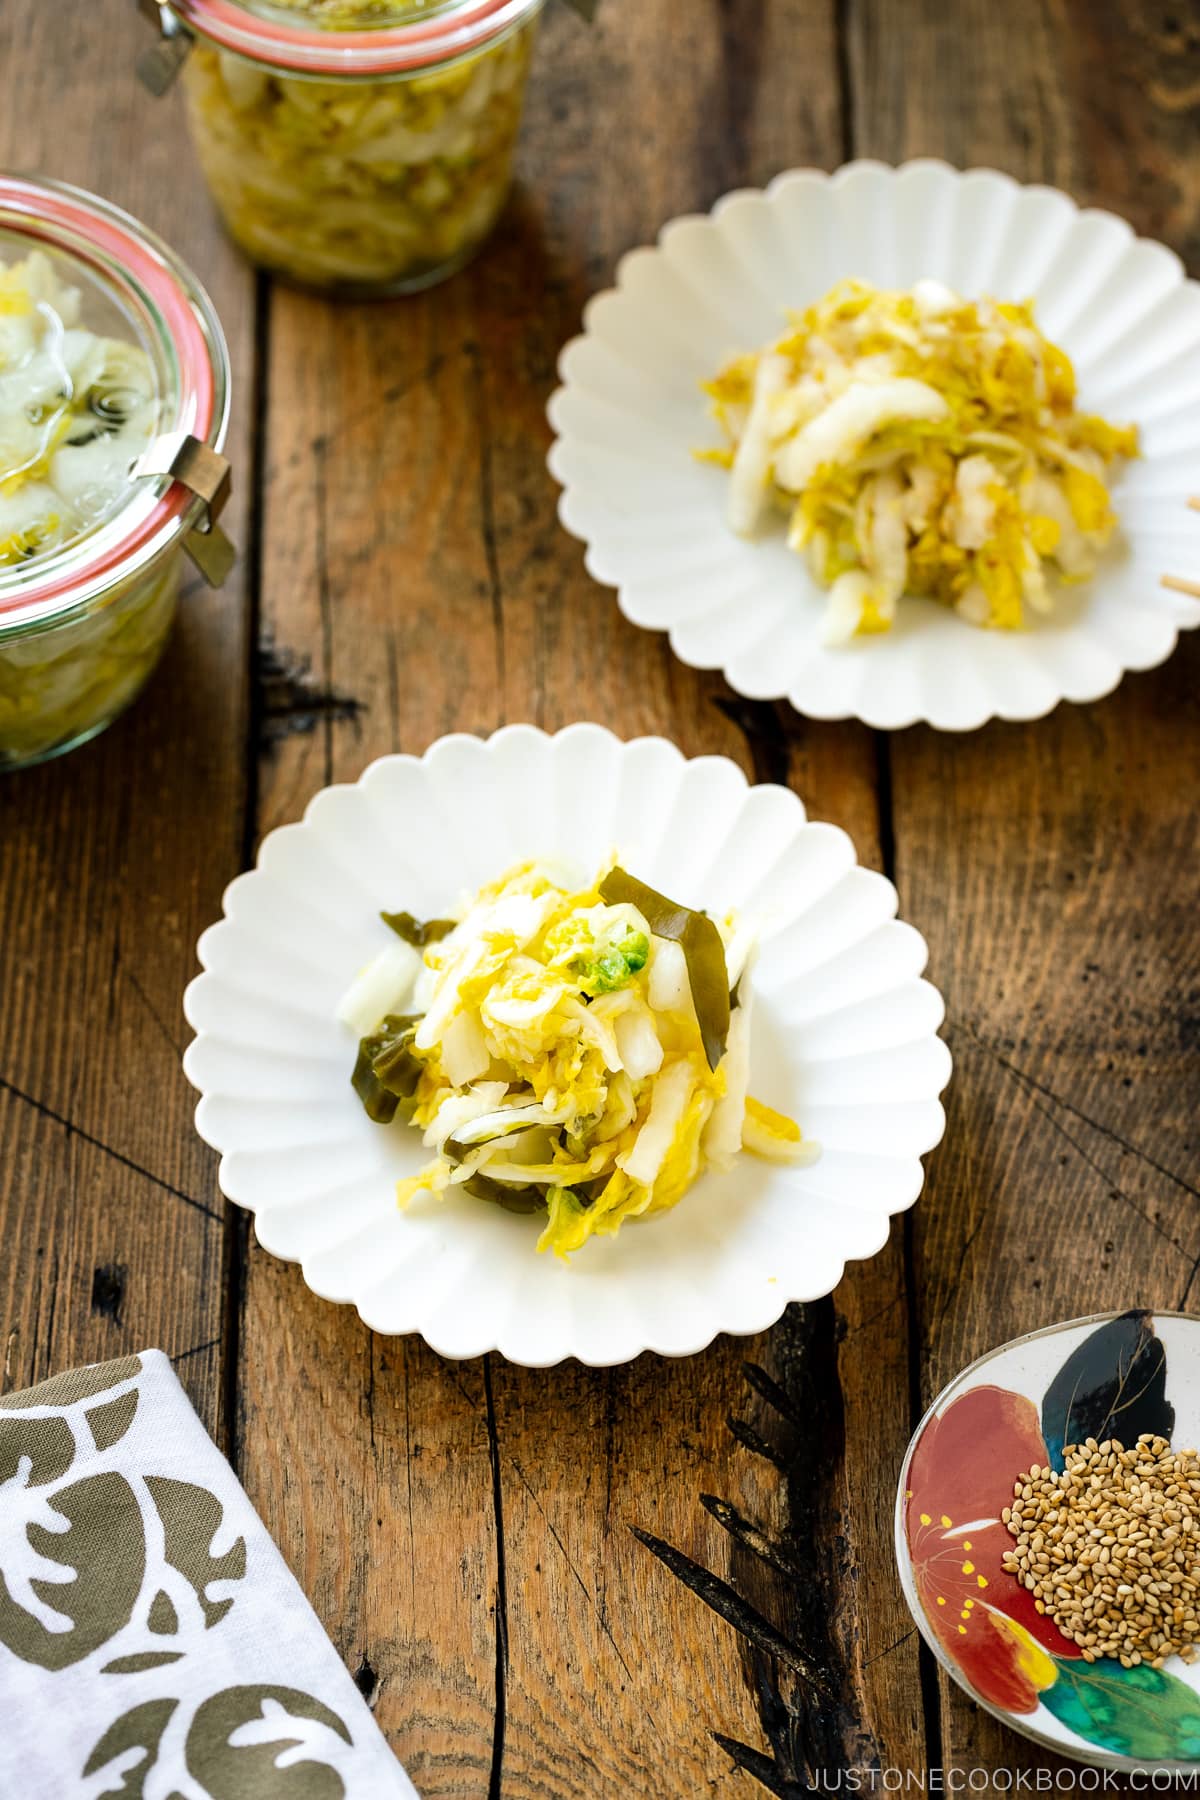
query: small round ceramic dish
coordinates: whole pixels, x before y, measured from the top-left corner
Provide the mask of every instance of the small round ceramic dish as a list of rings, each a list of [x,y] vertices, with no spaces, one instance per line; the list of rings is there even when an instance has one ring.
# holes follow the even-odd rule
[[[999,1515],[1012,1501],[1014,1480],[1035,1464],[1062,1469],[1064,1446],[1112,1436],[1128,1447],[1147,1431],[1165,1437],[1177,1450],[1200,1447],[1200,1319],[1135,1310],[1069,1321],[1013,1340],[968,1367],[939,1395],[914,1434],[901,1471],[895,1514],[896,1555],[906,1599],[924,1639],[952,1678],[988,1712],[1047,1750],[1103,1767],[1191,1772],[1200,1769],[1200,1666],[1169,1656],[1161,1669],[1104,1658],[1088,1663],[1001,1561],[1013,1542]]]
[[[548,415],[557,434],[549,466],[563,488],[559,517],[587,546],[588,572],[617,591],[621,610],[638,626],[668,632],[673,651],[690,666],[721,669],[735,690],[756,699],[784,698],[805,715],[893,729],[922,720],[944,730],[973,730],[993,716],[1024,721],[1047,714],[1060,700],[1093,701],[1114,689],[1125,671],[1151,668],[1169,657],[1180,629],[1200,623],[1200,517],[1188,507],[1200,492],[1200,284],[1186,280],[1179,258],[1108,213],[1081,210],[1063,192],[1019,184],[998,173],[918,160],[897,169],[858,161],[829,176],[809,169],[780,175],[766,190],[730,193],[705,217],[680,218],[665,226],[657,247],[635,250],[618,267],[616,288],[590,301],[583,334],[565,347]],[[831,649],[818,636],[827,596],[786,542],[784,523],[748,543],[725,523],[728,475],[692,454],[721,440],[699,387],[735,353],[754,350],[780,336],[787,310],[803,309],[847,276],[901,288],[931,276],[967,295],[1034,300],[1039,323],[1076,363],[1082,407],[1140,427],[1142,458],[1124,467],[1113,492],[1124,535],[1088,584],[1061,591],[1054,612],[1018,632],[982,630],[930,599],[904,599],[892,630]],[[1193,594],[1163,585],[1164,576],[1192,586]]]
[[[938,1097],[950,1074],[939,994],[920,978],[927,951],[917,932],[896,921],[897,893],[883,877],[858,867],[850,839],[834,826],[810,823],[792,791],[748,784],[733,762],[714,756],[688,761],[662,738],[623,743],[596,725],[575,725],[552,737],[528,726],[507,727],[487,740],[451,735],[422,756],[392,755],[370,765],[359,782],[318,793],[301,822],[270,833],[254,868],[226,890],[223,920],[204,934],[197,949],[204,971],[186,991],[185,1013],[196,1034],[183,1066],[202,1096],[195,1115],[200,1136],[221,1151],[221,1189],[255,1214],[258,1239],[271,1253],[298,1262],[317,1295],[356,1305],[366,1324],[383,1333],[419,1332],[441,1354],[466,1358],[494,1348],[518,1364],[619,1363],[648,1348],[676,1356],[701,1350],[720,1331],[749,1335],[774,1323],[790,1299],[815,1299],[837,1285],[847,1259],[871,1257],[886,1243],[890,1215],[913,1204],[923,1182],[921,1156],[939,1141],[945,1121]],[[821,1153],[805,1168],[740,1156],[728,1174],[706,1173],[675,1208],[592,1241],[567,1264],[534,1250],[541,1223],[460,1194],[439,1203],[423,1195],[401,1215],[394,1186],[428,1160],[416,1130],[371,1123],[350,1086],[356,1044],[334,1013],[349,982],[392,937],[378,915],[386,907],[433,918],[519,860],[552,858],[592,874],[616,848],[630,871],[687,906],[737,909],[759,929],[751,1083],[757,1097],[798,1119]]]

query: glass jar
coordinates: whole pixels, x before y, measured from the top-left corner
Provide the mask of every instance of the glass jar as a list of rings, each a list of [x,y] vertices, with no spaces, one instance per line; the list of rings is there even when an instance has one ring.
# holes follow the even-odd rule
[[[494,227],[507,195],[540,0],[159,0],[170,27],[193,38],[184,73],[192,134],[207,181],[231,236],[256,263],[303,286],[365,296],[415,291],[445,278],[469,259]]]
[[[136,697],[159,659],[174,617],[182,555],[188,550],[214,585],[226,574],[233,554],[215,519],[228,488],[228,468],[220,454],[228,419],[229,363],[221,327],[205,292],[169,248],[129,215],[88,193],[48,180],[0,175],[0,770],[22,767],[68,750],[98,734]]]

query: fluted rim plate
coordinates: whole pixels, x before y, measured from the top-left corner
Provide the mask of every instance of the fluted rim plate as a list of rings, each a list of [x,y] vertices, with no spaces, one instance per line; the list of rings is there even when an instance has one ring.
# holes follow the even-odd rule
[[[1081,209],[1064,193],[982,168],[964,172],[924,159],[895,168],[860,160],[830,175],[813,170],[788,171],[764,189],[729,193],[705,216],[680,217],[663,228],[657,247],[634,250],[618,266],[615,288],[592,299],[584,313],[584,332],[564,348],[548,416],[556,434],[548,465],[561,486],[560,519],[585,545],[588,571],[616,591],[621,611],[639,627],[668,632],[673,651],[691,667],[721,670],[735,690],[754,699],[786,699],[802,714],[892,729],[923,721],[943,730],[974,730],[992,717],[1030,721],[1063,701],[1088,702],[1112,692],[1126,671],[1153,668],[1170,656],[1180,630],[1200,622],[1200,601],[1160,585],[1163,575],[1200,580],[1200,516],[1186,504],[1200,489],[1200,289],[1173,253],[1107,212]],[[698,386],[734,353],[758,347],[780,333],[785,309],[803,308],[849,275],[892,287],[934,277],[967,294],[1035,300],[1040,325],[1074,359],[1083,407],[1140,426],[1143,454],[1117,477],[1113,495],[1124,533],[1089,584],[1064,591],[1055,613],[1017,634],[980,630],[930,599],[905,599],[892,632],[829,649],[818,638],[825,596],[785,541],[782,522],[747,544],[724,525],[727,472],[695,461],[693,449],[719,441]]]
[[[735,763],[713,756],[689,760],[661,737],[622,742],[598,725],[577,724],[551,737],[530,726],[508,726],[486,740],[455,734],[419,757],[393,754],[371,764],[356,785],[331,786],[315,796],[301,823],[276,829],[262,843],[256,866],[226,889],[223,919],[203,934],[184,1012],[196,1035],[184,1057],[201,1137],[219,1151],[222,1192],[254,1213],[258,1240],[274,1255],[300,1263],[312,1291],[351,1305],[379,1333],[419,1332],[437,1352],[461,1358],[496,1349],[516,1364],[619,1363],[649,1349],[676,1356],[700,1351],[720,1331],[750,1335],[774,1323],[790,1300],[812,1300],[834,1288],[848,1259],[873,1256],[887,1240],[890,1216],[914,1202],[923,1182],[922,1156],[940,1140],[950,1057],[939,1036],[942,999],[921,976],[927,950],[919,934],[896,919],[897,893],[884,877],[858,867],[852,842],[838,827],[809,822],[795,793],[773,785],[749,786]],[[793,1115],[823,1148],[812,1167],[781,1166],[743,1155],[728,1175],[705,1174],[675,1209],[592,1242],[567,1265],[534,1249],[539,1223],[471,1199],[419,1200],[402,1216],[393,1189],[428,1157],[415,1131],[368,1121],[349,1084],[356,1046],[334,1011],[355,972],[390,939],[380,908],[435,916],[519,859],[555,857],[590,875],[614,847],[637,875],[693,906],[736,907],[758,924],[752,1091]]]

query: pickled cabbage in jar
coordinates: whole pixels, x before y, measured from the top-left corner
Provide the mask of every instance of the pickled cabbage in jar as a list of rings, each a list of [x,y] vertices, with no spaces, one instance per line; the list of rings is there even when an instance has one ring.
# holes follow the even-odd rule
[[[132,467],[154,437],[159,414],[157,386],[149,357],[136,343],[99,334],[81,324],[81,290],[62,281],[47,254],[37,249],[18,261],[0,261],[0,568],[28,562],[81,537],[108,518],[128,494]]]
[[[178,552],[172,551],[147,570],[120,584],[105,604],[93,611],[24,635],[0,636],[0,771],[38,761],[57,750],[85,740],[124,709],[139,693],[163,651],[175,615],[180,573]]]
[[[376,29],[401,23],[406,19],[444,10],[445,0],[241,0],[241,4],[259,16],[336,31]]]
[[[381,76],[299,74],[236,55],[199,38],[184,68],[193,133],[208,183],[233,238],[256,262],[308,286],[370,292],[402,291],[426,285],[460,266],[488,235],[506,198],[538,5],[535,0],[524,22],[495,41],[455,59]],[[253,11],[329,30],[360,30],[365,43],[372,27],[399,22],[426,9],[371,0],[279,0],[274,6],[255,5]]]

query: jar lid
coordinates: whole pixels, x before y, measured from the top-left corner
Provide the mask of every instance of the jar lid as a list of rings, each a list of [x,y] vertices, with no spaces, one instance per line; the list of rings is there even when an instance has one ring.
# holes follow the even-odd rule
[[[196,559],[217,579],[229,562],[214,520],[228,486],[227,466],[219,455],[228,422],[230,364],[221,328],[209,298],[189,270],[157,236],[121,210],[86,192],[56,181],[0,173],[0,262],[9,265],[9,306],[0,283],[0,327],[10,320],[8,355],[0,331],[0,506],[36,478],[49,504],[58,493],[67,512],[78,502],[79,529],[65,528],[57,542],[31,540],[22,561],[0,561],[0,629],[42,621],[94,600],[181,536],[187,541],[198,531],[209,540]],[[5,405],[21,444],[47,415],[55,429],[44,437],[36,466],[5,442]],[[89,412],[79,391],[105,354],[116,369],[108,388],[93,387]],[[133,453],[128,469],[113,470],[114,441],[128,435]],[[41,395],[47,361],[61,373],[47,404]],[[124,432],[124,422],[136,406],[140,436]],[[121,388],[121,369],[132,375],[132,399]],[[27,370],[32,380],[26,397],[21,381]],[[25,265],[18,285],[12,266]]]
[[[227,50],[282,68],[315,75],[382,75],[426,67],[479,48],[539,8],[543,0],[158,0],[159,5],[172,13],[187,27]]]

